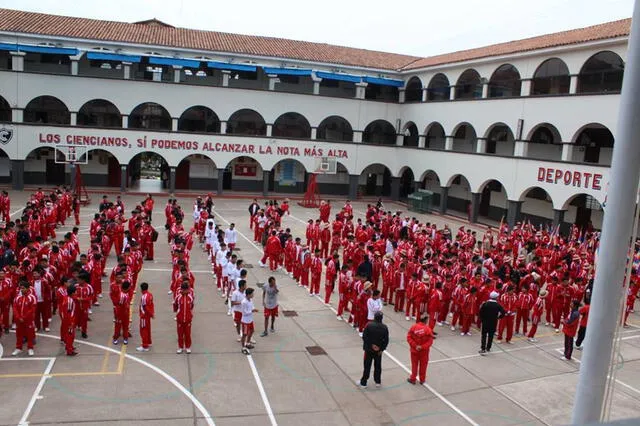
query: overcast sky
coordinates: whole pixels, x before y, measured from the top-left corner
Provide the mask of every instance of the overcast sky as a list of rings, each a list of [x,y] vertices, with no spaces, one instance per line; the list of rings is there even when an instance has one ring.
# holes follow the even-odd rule
[[[634,0],[447,0],[443,1],[417,0],[384,1],[378,0],[324,0],[320,1],[270,0],[108,0],[0,0],[0,7],[64,15],[131,22],[152,18],[156,18],[175,26],[247,34],[270,36],[342,45],[423,56],[449,52],[581,27],[631,17]]]

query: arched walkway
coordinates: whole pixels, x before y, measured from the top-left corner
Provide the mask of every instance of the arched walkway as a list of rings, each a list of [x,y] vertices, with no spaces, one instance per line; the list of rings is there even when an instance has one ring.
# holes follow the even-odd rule
[[[465,99],[482,98],[482,84],[480,76],[476,70],[472,69],[468,69],[461,74],[456,84],[455,99]]]
[[[513,97],[520,96],[521,90],[521,81],[519,72],[512,64],[504,64],[494,71],[489,82],[489,91],[488,95],[490,98],[507,97]]]
[[[514,153],[514,145],[515,145],[513,132],[511,130],[508,126],[502,123],[497,123],[491,127],[487,134],[486,147],[485,152],[489,154],[495,154],[508,156],[512,156]]]
[[[445,101],[450,99],[450,83],[447,77],[443,73],[438,73],[431,79],[427,88],[427,101]]]
[[[366,196],[387,196],[391,195],[391,171],[385,166],[381,164],[372,164],[365,168],[360,175],[359,181],[359,185],[361,193]]]
[[[9,104],[6,100],[6,99],[0,96],[0,122],[11,122],[12,120],[12,110]]]
[[[419,133],[416,125],[412,122],[407,122],[403,134],[403,146],[414,147],[418,147],[419,143]]]
[[[118,128],[122,128],[122,117],[120,112],[116,106],[108,100],[100,99],[95,99],[85,103],[78,112],[77,117],[77,125],[80,126]]]
[[[475,129],[468,123],[461,123],[454,129],[453,136],[453,151],[458,152],[475,152],[477,139],[477,135]]]
[[[433,192],[432,208],[436,209],[441,206],[442,197],[441,196],[441,184],[440,179],[436,172],[432,170],[428,170],[422,174],[420,181],[420,188],[426,190]]]
[[[541,123],[533,128],[529,134],[526,150],[527,150],[526,157],[546,160],[559,161],[562,157],[562,140],[559,132],[556,127],[548,123]]]
[[[69,171],[64,163],[60,162],[56,162],[56,150],[52,147],[40,147],[30,152],[25,158],[24,173],[24,183],[28,185],[62,185],[70,183]],[[59,155],[62,152],[58,151]]]
[[[307,119],[299,113],[293,112],[289,112],[284,114],[283,114],[276,119],[273,125],[272,136],[277,137],[281,137],[301,139],[311,139],[311,127]]]
[[[217,188],[217,182],[218,176],[217,167],[213,160],[207,156],[200,154],[192,154],[181,160],[176,170],[175,185],[176,189],[192,189],[204,190],[208,192],[216,192]]]
[[[606,127],[598,123],[592,123],[583,127],[577,134],[574,140],[576,146],[573,153],[573,161],[589,163],[611,165],[612,154],[614,143],[614,137],[610,130]]]
[[[406,85],[405,92],[405,102],[409,103],[410,102],[422,102],[422,94],[423,88],[421,80],[417,77],[413,76],[415,77],[410,78]]]
[[[304,192],[307,186],[308,178],[308,174],[304,165],[300,162],[294,159],[284,159],[275,164],[270,173],[268,187],[270,192],[285,193],[295,193],[299,194]]]
[[[151,102],[139,104],[129,115],[128,124],[128,128],[135,129],[140,129],[166,131],[171,131],[172,127],[172,119],[169,113],[162,105]]]
[[[558,58],[552,58],[543,62],[537,69],[532,80],[531,95],[545,95],[568,94],[570,89],[570,78],[569,70],[565,62]]]
[[[415,191],[415,179],[413,171],[408,167],[406,167],[400,176],[400,184],[399,195],[401,199],[405,199],[407,196]]]
[[[447,184],[448,186],[447,209],[457,215],[462,216],[468,219],[471,205],[471,187],[467,178],[459,174],[451,177]]]
[[[443,127],[439,122],[435,122],[430,124],[426,133],[425,138],[425,148],[430,149],[437,149],[441,150],[445,149],[446,141],[446,135]]]
[[[341,162],[337,162],[337,167],[336,174],[317,174],[317,183],[320,194],[329,194],[335,196],[348,196],[349,192],[350,178],[348,170]],[[306,184],[304,189],[306,192]]]
[[[618,92],[621,90],[624,71],[624,63],[618,54],[610,51],[603,51],[594,55],[585,62],[578,77],[578,93],[591,93]]]
[[[219,118],[214,111],[207,107],[199,105],[191,107],[183,112],[178,121],[178,130],[186,132],[213,133],[220,133],[221,125]]]
[[[78,165],[81,169],[83,182],[85,186],[99,186],[119,188],[121,184],[121,168],[118,159],[108,151],[100,149],[87,150],[86,164]],[[78,164],[85,161],[84,155],[79,158]]]
[[[348,121],[342,117],[338,116],[331,116],[324,119],[320,124],[317,129],[316,139],[331,141],[346,141],[350,142],[353,141],[353,132],[352,127]]]
[[[537,228],[541,225],[545,229],[552,229],[556,225],[560,224],[560,231],[566,231],[563,223],[554,224],[554,210],[553,201],[549,194],[543,189],[539,187],[532,187],[527,189],[521,194],[519,199],[522,203],[521,208],[521,218],[518,220],[529,221]]]
[[[7,184],[13,182],[12,176],[11,171],[12,173],[12,168],[11,161],[7,154],[4,150],[0,149],[0,183]]]
[[[233,113],[227,123],[227,127],[226,132],[229,134],[254,135],[259,135],[263,136],[266,135],[266,124],[264,119],[260,114],[253,110],[249,109],[243,109]]]
[[[508,205],[507,203],[508,197],[503,185],[498,180],[489,180],[482,185],[479,189],[480,196],[478,206],[478,217],[488,219],[492,221],[500,222],[502,218],[506,218]]]
[[[225,169],[223,180],[223,189],[226,190],[260,192],[263,190],[263,185],[264,175],[262,167],[258,161],[251,157],[243,156],[235,158],[228,163]]]
[[[376,120],[367,125],[363,133],[363,142],[365,143],[385,145],[396,145],[396,130],[392,124],[385,120]]]
[[[601,204],[598,200],[591,196],[586,194],[577,194],[566,200],[563,206],[563,210],[565,210],[564,221],[570,224],[574,224],[578,226],[582,233],[585,229],[588,231],[594,229],[598,230],[602,228],[602,223],[604,212]]]
[[[27,123],[52,124],[57,125],[70,125],[70,113],[66,105],[56,97],[50,96],[39,96],[30,101],[25,107],[23,115],[23,121]]]
[[[127,181],[125,186],[136,189],[141,192],[159,192],[169,188],[169,183],[170,169],[166,160],[160,155],[154,152],[145,151],[136,155],[129,161],[127,169]]]

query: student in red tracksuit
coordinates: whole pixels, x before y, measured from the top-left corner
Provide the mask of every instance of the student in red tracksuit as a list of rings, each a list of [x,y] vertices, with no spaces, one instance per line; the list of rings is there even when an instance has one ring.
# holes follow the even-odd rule
[[[49,331],[49,319],[51,316],[51,289],[49,284],[41,275],[42,271],[38,266],[32,273],[33,284],[31,287],[33,290],[37,300],[35,320],[36,331],[40,330]]]
[[[269,265],[269,269],[273,272],[277,270],[278,264],[278,260],[280,256],[282,249],[281,243],[276,231],[274,230],[268,238],[265,246],[264,253],[263,257],[260,262],[260,265],[265,265],[268,258]]]
[[[432,346],[434,338],[432,329],[425,324],[427,318],[423,315],[409,330],[407,334],[407,341],[410,347],[411,363],[411,374],[407,381],[412,384],[416,384],[416,378],[419,378],[420,384],[424,384],[426,380],[426,374],[429,357],[430,347]]]
[[[299,272],[300,274],[300,281],[299,286],[304,287],[309,287],[309,273],[311,266],[311,254],[308,249],[307,246],[303,246],[301,253],[300,266]]]
[[[78,303],[78,310],[77,314],[78,326],[81,330],[83,338],[87,339],[89,309],[90,309],[93,298],[93,287],[88,283],[90,280],[90,273],[83,271],[78,274],[78,285],[76,288],[76,300]]]
[[[577,333],[578,328],[579,324],[580,314],[579,315],[580,301],[574,301],[571,308],[571,312],[563,322],[563,326],[562,330],[565,336],[564,353],[564,359],[571,360],[573,351],[574,339]]]
[[[499,300],[501,305],[505,311],[505,316],[500,321],[497,339],[498,343],[502,341],[503,335],[506,328],[506,343],[510,343],[513,335],[514,325],[514,319],[516,312],[518,297],[515,293],[515,289],[513,285],[508,285],[507,292],[502,295]]]
[[[320,249],[315,249],[314,256],[311,261],[310,271],[311,273],[311,279],[310,294],[311,296],[315,295],[318,296],[319,294],[321,277],[322,273],[322,260],[320,257]]]
[[[337,274],[336,266],[340,256],[336,253],[328,260],[326,264],[325,279],[325,304],[329,304],[331,295],[335,286],[335,282]]]
[[[527,325],[529,317],[530,311],[534,303],[534,297],[527,289],[523,287],[518,297],[516,308],[515,334],[519,335],[521,321],[523,325],[523,330],[522,334],[527,336]]]
[[[123,337],[123,344],[127,345],[129,336],[130,314],[130,305],[131,301],[129,292],[130,286],[130,281],[123,281],[119,297],[118,302],[115,306],[116,314],[116,320],[114,326],[113,344],[115,345],[119,343],[121,333]]]
[[[470,331],[470,327],[477,312],[477,287],[471,287],[468,294],[465,295],[462,305],[462,316],[461,335],[471,335]]]
[[[544,308],[545,308],[546,298],[548,294],[547,290],[541,290],[533,306],[532,317],[532,323],[531,328],[527,336],[529,341],[533,343],[537,342],[535,335],[537,331],[538,325],[541,322]]]
[[[178,348],[176,353],[181,354],[185,350],[187,354],[191,354],[191,327],[193,318],[194,298],[193,292],[190,291],[189,283],[183,283],[180,288],[180,292],[174,300],[173,309],[176,314],[178,342]]]
[[[441,309],[442,301],[442,282],[436,282],[435,287],[430,293],[428,305],[428,310],[429,320],[428,325],[431,330],[434,330],[436,323],[441,321],[438,317],[439,313]]]
[[[142,342],[141,346],[137,347],[136,350],[142,352],[148,351],[152,343],[151,334],[151,320],[154,318],[155,312],[153,296],[148,290],[149,284],[143,281],[140,286],[141,291],[140,304],[139,302],[140,335]]]
[[[20,291],[16,296],[13,302],[13,313],[16,326],[16,348],[12,353],[13,357],[21,353],[25,337],[26,338],[29,357],[34,355],[35,326],[34,322],[37,302],[35,296],[30,290],[30,284],[26,281],[20,282]]]
[[[468,286],[466,278],[462,278],[452,293],[452,311],[453,315],[451,325],[451,330],[454,331],[456,330],[456,326],[459,321],[462,325],[462,307],[464,300],[466,296],[469,292]]]
[[[9,321],[10,317],[10,311],[15,290],[11,278],[7,276],[4,269],[0,269],[0,333],[1,335],[3,327],[8,334],[10,325]]]
[[[322,224],[320,228],[319,235],[320,247],[321,253],[321,257],[326,260],[329,256],[329,249],[331,241],[331,231],[329,227],[329,222]]]
[[[61,319],[60,335],[62,342],[65,344],[66,356],[75,356],[77,353],[74,347],[76,321],[77,319],[77,303],[74,299],[74,297],[76,290],[75,286],[70,286],[66,288],[67,294],[60,299],[59,304],[59,311]]]
[[[337,319],[341,321],[343,318],[343,313],[347,305],[348,301],[348,289],[349,283],[347,274],[348,270],[348,265],[342,265],[341,270],[339,274],[338,281],[338,289],[339,301],[337,311]]]
[[[403,311],[406,292],[406,286],[408,285],[409,277],[406,271],[406,264],[401,263],[399,269],[395,274],[393,287],[392,292],[395,292],[395,299],[394,311],[399,312]]]
[[[410,320],[413,313],[416,309],[415,303],[416,299],[416,289],[418,282],[418,277],[417,273],[413,273],[406,287],[406,299],[405,314],[405,318],[408,322]]]

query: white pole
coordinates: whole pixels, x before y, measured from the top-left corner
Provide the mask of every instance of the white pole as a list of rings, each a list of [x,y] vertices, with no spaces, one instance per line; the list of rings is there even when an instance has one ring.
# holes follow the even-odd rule
[[[593,289],[587,334],[580,367],[579,380],[573,412],[572,423],[576,425],[602,421],[604,397],[607,384],[607,378],[616,329],[620,323],[620,307],[619,302],[622,295],[624,274],[633,224],[638,182],[640,178],[640,144],[638,140],[640,136],[640,90],[640,0],[635,0],[635,4],[631,30],[628,45],[624,80],[620,98],[618,122],[609,181],[610,185],[600,244],[600,256],[602,261],[598,263]]]

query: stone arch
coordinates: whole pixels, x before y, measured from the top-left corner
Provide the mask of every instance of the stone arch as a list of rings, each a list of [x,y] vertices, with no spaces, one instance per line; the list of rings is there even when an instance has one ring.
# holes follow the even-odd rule
[[[346,141],[350,142],[353,141],[353,130],[351,125],[345,118],[334,115],[326,118],[320,123],[317,129],[316,139],[331,141]]]
[[[117,188],[121,187],[121,164],[117,156],[113,153],[104,149],[90,149],[78,159],[80,163],[86,161],[87,165],[81,165],[83,182],[87,186],[101,186]]]
[[[508,194],[503,184],[496,179],[488,179],[478,186],[476,193],[480,194],[478,206],[478,216],[488,218],[492,220],[499,221],[504,217],[506,217],[508,205]]]
[[[269,177],[268,189],[270,192],[287,193],[303,193],[307,187],[308,175],[305,165],[297,159],[286,158],[278,161],[272,168]]]
[[[431,122],[425,130],[425,148],[430,149],[445,149],[446,141],[446,134],[443,126],[438,122]]]
[[[564,61],[558,58],[550,58],[541,63],[535,71],[531,84],[531,95],[545,95],[568,94],[570,90],[570,81],[571,79],[568,67]]]
[[[572,140],[577,147],[574,151],[573,161],[579,161],[588,163],[605,164],[609,165],[611,161],[614,143],[614,137],[611,131],[605,126],[599,123],[589,123],[578,130],[574,135]]]
[[[520,74],[516,67],[511,64],[503,64],[494,71],[490,79],[488,97],[492,98],[505,97],[513,97],[520,96],[522,84]]]
[[[12,110],[9,103],[8,102],[4,97],[0,96],[0,122],[11,122],[12,120]]]
[[[398,175],[400,180],[399,191],[399,195],[401,199],[407,198],[407,196],[415,191],[415,176],[413,171],[410,167],[406,166],[400,170]]]
[[[69,109],[61,100],[53,96],[43,95],[32,99],[26,106],[23,113],[23,121],[26,123],[35,123],[61,125],[70,125],[71,115]]]
[[[450,99],[450,84],[449,80],[446,75],[442,73],[438,73],[432,77],[427,88],[427,101],[445,101]]]
[[[365,167],[360,173],[359,182],[360,191],[366,196],[389,196],[391,193],[391,183],[392,177],[391,170],[383,164],[379,163],[373,163]]]
[[[453,139],[453,145],[452,150],[458,152],[475,152],[475,148],[477,140],[477,134],[474,128],[470,123],[466,122],[462,122],[457,125],[454,129],[452,133]]]
[[[122,128],[122,115],[118,108],[110,101],[103,99],[95,99],[85,103],[79,110],[77,116],[77,125],[80,126],[119,128]]]
[[[393,125],[387,121],[379,119],[381,120],[376,120],[368,124],[364,130],[363,135],[363,143],[377,144],[382,145],[395,145],[396,141],[396,131]]]
[[[563,203],[561,210],[565,210],[564,219],[567,224],[575,224],[581,229],[592,227],[596,229],[601,229],[604,212],[601,203],[597,198],[585,193],[580,193],[569,196]]]
[[[414,147],[419,147],[419,137],[420,137],[418,129],[414,122],[409,121],[404,125],[403,134],[403,146]]]
[[[611,51],[602,51],[595,54],[585,61],[579,73],[577,93],[591,93],[618,92],[621,90],[625,64],[621,57],[617,54]]]
[[[461,74],[456,83],[455,99],[467,99],[482,98],[482,80],[478,72],[474,69],[471,68],[466,70]]]
[[[176,189],[192,189],[207,190],[211,192],[215,191],[217,187],[218,171],[217,166],[213,158],[206,154],[190,154],[181,159],[176,169],[176,176],[175,185]]]
[[[249,109],[242,109],[233,113],[229,118],[227,122],[227,134],[255,135],[266,136],[267,127],[264,118],[256,111]]]
[[[543,188],[534,185],[523,190],[518,197],[518,201],[522,202],[520,209],[522,220],[527,220],[537,227],[541,225],[544,227],[553,223],[554,217],[554,203],[550,194]]]
[[[166,131],[172,131],[172,118],[166,108],[159,104],[154,102],[146,102],[140,104],[134,108],[129,116],[128,123],[128,128],[135,129],[140,129]]]
[[[526,157],[557,161],[561,159],[562,155],[562,138],[560,133],[556,127],[549,123],[540,123],[532,128],[529,132],[527,138]]]
[[[205,106],[200,105],[196,105],[185,110],[180,117],[178,121],[178,131],[188,132],[209,133],[220,133],[221,127],[221,123],[219,118],[213,110]]]
[[[296,112],[288,112],[279,116],[275,121],[273,125],[272,134],[273,137],[281,137],[301,139],[311,139],[311,127],[308,120],[302,115]]]
[[[337,173],[333,175],[327,174],[317,174],[316,178],[319,192],[321,194],[330,194],[334,196],[340,195],[349,197],[350,181],[349,172],[346,166],[342,162],[337,162]],[[306,191],[306,183],[304,188]]]
[[[471,185],[469,180],[462,174],[455,174],[449,178],[445,186],[448,187],[447,208],[465,216],[468,217],[471,200]]]
[[[421,102],[422,100],[423,85],[421,80],[418,76],[413,76],[407,81],[405,88],[405,102],[409,103],[410,102]]]
[[[167,159],[159,153],[152,151],[145,151],[134,154],[130,159],[127,166],[127,187],[135,188],[142,192],[155,192],[160,190],[169,188],[169,182],[170,168]]]
[[[501,123],[496,123],[490,126],[485,133],[486,143],[486,147],[485,152],[490,154],[507,155],[513,155],[514,151],[515,141],[514,134],[508,125]]]
[[[25,157],[25,170],[27,170],[24,174],[24,183],[28,185],[63,185],[70,182],[70,177],[67,165],[59,163],[55,161],[57,155],[63,157],[62,151],[56,149],[55,146],[41,146],[30,151]]]
[[[262,192],[263,188],[264,174],[264,170],[262,164],[254,158],[249,156],[239,155],[230,159],[225,166],[223,180],[223,189],[258,192]]]

